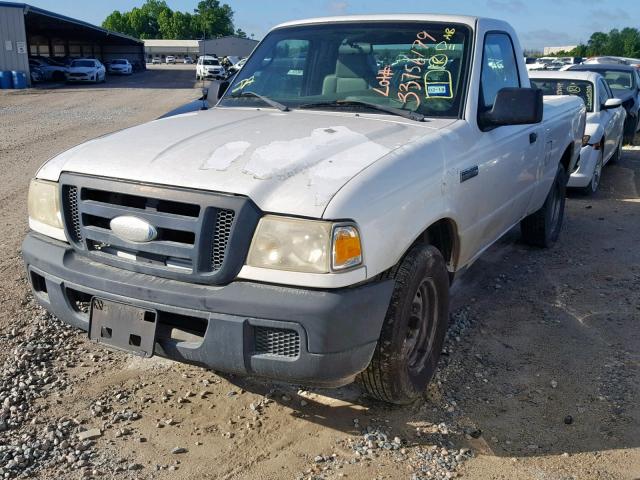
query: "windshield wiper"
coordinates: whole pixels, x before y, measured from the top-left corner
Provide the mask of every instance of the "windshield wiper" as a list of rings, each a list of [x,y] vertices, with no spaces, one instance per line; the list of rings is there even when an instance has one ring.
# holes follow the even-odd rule
[[[338,100],[334,101],[328,101],[304,104],[301,105],[297,108],[306,109],[318,107],[336,107],[363,106],[372,109],[381,111],[416,121],[421,122],[425,121],[426,117],[420,113],[389,106],[385,106],[358,100]]]
[[[281,103],[259,94],[251,91],[246,91],[238,94],[233,94],[229,97],[233,98],[250,97],[254,97],[259,99],[271,106],[281,111],[286,112],[290,110],[287,106]]]

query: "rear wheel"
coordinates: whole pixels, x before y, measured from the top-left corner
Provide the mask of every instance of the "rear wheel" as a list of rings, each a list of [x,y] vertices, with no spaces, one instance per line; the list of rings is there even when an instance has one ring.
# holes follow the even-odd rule
[[[444,260],[439,250],[433,246],[421,244],[411,249],[395,272],[395,286],[379,340],[370,365],[359,375],[359,382],[370,396],[383,401],[396,404],[410,404],[423,394],[436,369],[444,340],[448,322],[449,294],[449,279]]]
[[[546,248],[550,247],[558,239],[561,229],[564,213],[566,194],[566,186],[567,180],[565,170],[563,165],[559,163],[555,178],[550,191],[542,207],[537,211],[523,219],[520,224],[522,236],[523,240],[527,243],[533,245]]]

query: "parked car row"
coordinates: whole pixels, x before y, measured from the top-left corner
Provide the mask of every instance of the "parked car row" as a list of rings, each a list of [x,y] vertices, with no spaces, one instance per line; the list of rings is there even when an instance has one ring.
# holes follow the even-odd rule
[[[640,69],[623,63],[586,62],[579,65],[574,65],[564,71],[529,71],[532,86],[541,89],[544,95],[572,95],[580,97],[585,104],[587,111],[587,122],[578,161],[570,175],[567,186],[581,189],[586,194],[597,192],[603,168],[609,161],[615,161],[620,157],[622,145],[632,143],[636,132],[640,131]]]
[[[103,64],[100,60],[92,58],[68,58],[64,57],[57,60],[47,57],[31,57],[29,61],[31,77],[32,82],[36,83],[49,81],[60,82],[92,82],[97,83],[106,81],[106,73],[111,74],[130,75],[135,71],[142,69],[138,62],[131,62],[127,59],[113,59]]]
[[[246,61],[246,58],[235,56],[229,56],[221,58],[214,54],[200,55],[195,62],[196,66],[196,80],[209,79],[226,79],[236,74],[242,67]],[[168,55],[163,59],[159,56],[155,56],[151,58],[151,63],[155,65],[160,65],[164,63],[168,65],[173,65],[178,63],[189,64],[193,64],[195,60],[190,56],[186,56],[180,59],[172,55]]]

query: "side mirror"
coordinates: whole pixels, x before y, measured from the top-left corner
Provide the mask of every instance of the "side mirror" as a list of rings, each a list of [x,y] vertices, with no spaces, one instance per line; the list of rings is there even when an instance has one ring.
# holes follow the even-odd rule
[[[602,109],[611,109],[616,108],[622,106],[622,100],[618,98],[613,98],[606,100],[606,101],[602,107]]]
[[[480,126],[483,130],[495,127],[511,125],[515,125],[536,124],[542,122],[543,112],[543,93],[541,89],[527,88],[510,88],[502,88],[497,94],[493,108],[489,111],[480,114],[479,119]]]
[[[224,81],[220,83],[218,89],[217,98],[220,99],[224,94],[228,88],[230,84],[230,82],[226,81]]]

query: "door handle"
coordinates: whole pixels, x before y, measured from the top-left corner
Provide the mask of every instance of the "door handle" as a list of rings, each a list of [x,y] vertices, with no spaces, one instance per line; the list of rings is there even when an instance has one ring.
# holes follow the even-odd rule
[[[533,132],[529,134],[529,143],[532,144],[536,142],[538,137],[537,133]]]

